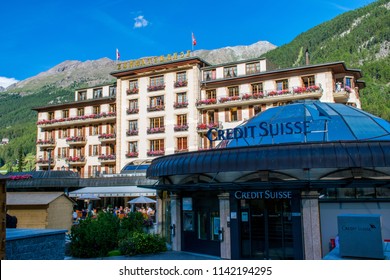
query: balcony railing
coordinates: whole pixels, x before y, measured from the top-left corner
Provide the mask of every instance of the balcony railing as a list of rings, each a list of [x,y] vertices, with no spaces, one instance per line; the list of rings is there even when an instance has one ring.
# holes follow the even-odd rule
[[[49,162],[50,162],[50,166],[54,166],[54,160],[52,157],[49,161],[49,159],[39,159],[36,161],[36,165],[37,164],[40,166],[49,166]]]
[[[163,90],[165,89],[165,84],[160,84],[162,85],[153,85],[155,86],[150,85],[148,86],[147,91],[149,92]]]
[[[217,99],[213,98],[210,98],[206,99],[199,100],[196,102],[196,106],[209,105],[213,104],[217,104]]]
[[[82,136],[74,136],[66,138],[66,142],[70,145],[85,145],[86,143],[86,141],[84,137]]]
[[[147,128],[147,134],[163,133],[165,132],[165,126],[159,126],[161,127]]]
[[[187,108],[188,106],[188,102],[186,101],[182,102],[174,102],[173,107],[176,109],[183,108]]]
[[[106,118],[115,118],[116,116],[116,112],[104,112],[104,113],[85,115],[81,116],[77,116],[65,118],[46,120],[41,120],[37,122],[37,125],[42,126],[48,126],[65,124],[65,125],[70,123],[77,122],[86,122],[97,119]]]
[[[137,152],[133,152],[135,151],[131,152],[126,152],[126,155],[124,155],[128,158],[133,158],[138,157],[139,153]]]
[[[126,135],[129,136],[134,136],[138,135],[138,131],[139,133],[138,129],[130,129],[126,131]]]
[[[163,150],[148,150],[147,152],[147,156],[160,156],[165,155],[165,151]]]
[[[187,80],[182,80],[184,81],[175,81],[174,83],[174,87],[176,88],[183,87],[187,86],[188,83]]]
[[[115,141],[116,139],[116,134],[114,133],[103,133],[105,134],[100,134],[98,137],[98,139],[102,142],[108,142]]]
[[[148,106],[147,109],[148,112],[161,111],[163,111],[165,109],[165,105],[151,105],[153,106]]]
[[[197,125],[197,129],[198,131],[202,131],[207,130],[213,128],[222,128],[222,123],[220,122],[211,122],[209,123],[200,123]]]
[[[52,147],[56,145],[55,141],[53,140],[55,139],[46,140],[42,140],[40,139],[35,143],[39,146],[43,148],[46,147]]]
[[[175,154],[178,153],[182,153],[190,151],[188,149],[188,148],[177,149],[177,147],[174,152]]]
[[[343,102],[347,102],[347,101],[349,98],[350,94],[352,91],[352,89],[350,87],[346,86],[344,87],[336,87],[333,93],[333,96],[336,101]]]
[[[127,114],[135,114],[139,113],[139,108],[138,107],[136,108],[128,108],[126,111]]]
[[[116,156],[115,154],[105,155],[103,154],[98,156],[98,160],[101,162],[115,162],[116,160]]]
[[[133,94],[138,94],[139,93],[139,89],[136,87],[135,87],[131,89],[127,89],[126,92],[128,95]]]
[[[76,156],[72,157],[68,157],[66,160],[66,161],[69,166],[80,165],[85,165],[86,161],[85,157],[83,156]]]
[[[179,131],[188,131],[189,126],[187,125],[189,124],[183,124],[179,125],[181,124],[176,124],[174,127],[174,131],[178,132]]]

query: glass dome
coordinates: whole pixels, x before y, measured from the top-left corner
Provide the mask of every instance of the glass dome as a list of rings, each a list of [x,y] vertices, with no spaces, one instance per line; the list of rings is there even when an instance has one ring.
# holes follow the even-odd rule
[[[390,140],[390,123],[387,121],[356,108],[347,105],[334,103],[323,103],[319,101],[310,101],[307,100],[294,103],[288,105],[271,108],[257,115],[233,129],[217,130],[209,130],[208,134],[208,138],[213,141],[217,141],[222,140],[218,147],[233,147],[259,145],[291,143],[300,143],[346,141],[371,141],[369,140],[381,141]]]

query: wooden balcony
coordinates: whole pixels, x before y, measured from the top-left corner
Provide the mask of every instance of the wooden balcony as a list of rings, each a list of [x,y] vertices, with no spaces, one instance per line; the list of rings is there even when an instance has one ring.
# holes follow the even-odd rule
[[[99,139],[101,143],[108,143],[115,142],[116,140],[116,134],[114,133],[104,133],[106,134],[101,134],[98,136],[98,140]]]
[[[116,155],[114,154],[110,154],[112,155],[102,155],[98,156],[98,159],[101,164],[108,164],[115,163],[116,161]]]
[[[86,141],[84,137],[82,136],[71,136],[73,137],[68,137],[66,140],[66,141],[69,146],[84,146],[86,145]]]
[[[66,159],[67,164],[70,166],[83,166],[86,164],[86,160],[85,157],[81,156],[80,157],[76,156],[74,157],[70,157]]]
[[[37,146],[43,149],[52,148],[54,148],[56,145],[56,143],[53,139],[49,140],[43,140],[39,139],[36,143]]]
[[[333,97],[335,101],[335,102],[340,103],[346,103],[348,101],[350,94],[350,92],[344,89],[340,89],[342,90],[337,90],[333,92]]]

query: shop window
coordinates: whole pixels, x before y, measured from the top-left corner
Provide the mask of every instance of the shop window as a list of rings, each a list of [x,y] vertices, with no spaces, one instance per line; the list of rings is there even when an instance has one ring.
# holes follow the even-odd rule
[[[188,211],[184,211],[186,212],[183,212],[183,230],[186,231],[194,231],[194,221],[193,212]]]
[[[387,187],[378,187],[376,190],[377,199],[378,198],[390,198],[390,189],[389,187],[385,188]]]
[[[199,211],[198,214],[198,239],[205,240],[207,240],[208,219],[208,217],[207,212],[203,211]]]
[[[220,240],[219,239],[220,221],[219,212],[211,212],[210,221],[211,226],[210,239],[216,241]]]

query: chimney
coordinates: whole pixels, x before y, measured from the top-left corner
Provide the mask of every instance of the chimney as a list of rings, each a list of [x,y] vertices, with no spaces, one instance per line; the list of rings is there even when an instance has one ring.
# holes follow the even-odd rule
[[[306,65],[309,65],[310,64],[309,53],[308,47],[305,52],[305,57]]]

